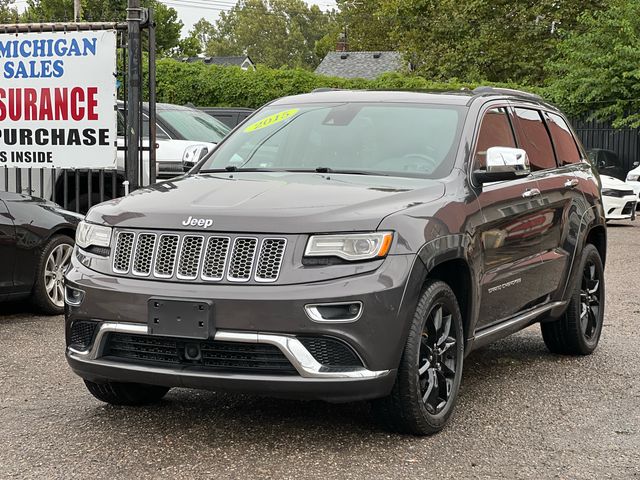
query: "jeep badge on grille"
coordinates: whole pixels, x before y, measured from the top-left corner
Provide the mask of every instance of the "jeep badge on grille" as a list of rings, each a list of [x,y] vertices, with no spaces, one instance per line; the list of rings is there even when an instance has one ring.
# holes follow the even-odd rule
[[[209,219],[199,218],[195,218],[191,216],[190,215],[187,219],[182,222],[181,221],[182,225],[187,226],[196,226],[201,227],[208,228],[213,225],[213,220]]]

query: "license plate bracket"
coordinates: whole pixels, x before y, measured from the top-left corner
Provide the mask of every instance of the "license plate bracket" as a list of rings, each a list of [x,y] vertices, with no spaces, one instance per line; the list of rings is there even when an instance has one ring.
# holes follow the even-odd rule
[[[208,339],[214,331],[213,301],[207,300],[192,300],[188,301],[159,297],[153,297],[148,300],[148,326],[150,335],[167,336],[198,339]]]

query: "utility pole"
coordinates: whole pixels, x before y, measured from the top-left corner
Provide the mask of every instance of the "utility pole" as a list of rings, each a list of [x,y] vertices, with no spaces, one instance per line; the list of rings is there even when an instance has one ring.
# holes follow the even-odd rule
[[[139,185],[140,153],[141,119],[140,113],[141,103],[141,46],[140,25],[142,17],[141,0],[128,0],[127,16],[128,30],[128,68],[129,84],[127,100],[127,154],[125,166],[128,180],[131,190],[136,190]]]
[[[74,22],[79,22],[82,13],[81,8],[81,0],[74,0]]]

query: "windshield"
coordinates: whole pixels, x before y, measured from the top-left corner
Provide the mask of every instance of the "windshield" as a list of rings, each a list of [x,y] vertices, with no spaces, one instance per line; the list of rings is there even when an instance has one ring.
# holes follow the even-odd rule
[[[182,136],[185,140],[217,143],[229,133],[229,127],[216,119],[205,113],[194,109],[161,109],[157,108],[157,116],[168,124]]]
[[[463,107],[444,105],[360,103],[267,106],[221,145],[201,167],[200,171],[243,168],[363,173],[440,178],[449,174],[452,169],[464,112]]]

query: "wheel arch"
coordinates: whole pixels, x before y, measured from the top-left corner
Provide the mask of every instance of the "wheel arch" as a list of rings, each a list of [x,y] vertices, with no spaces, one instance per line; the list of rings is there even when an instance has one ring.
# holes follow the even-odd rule
[[[585,246],[592,243],[599,252],[604,267],[606,262],[607,236],[604,218],[600,221],[594,214],[595,208],[590,208],[583,216],[580,235],[577,242],[569,271],[565,283],[564,289],[559,300],[569,301],[572,290],[578,281],[580,273],[578,268]],[[550,316],[557,319],[564,311],[566,306],[552,311]]]
[[[75,241],[75,229],[70,226],[61,226],[58,228],[53,230],[47,239],[47,241],[48,241],[56,235],[65,235],[69,237]]]
[[[461,234],[442,237],[428,243],[420,250],[419,255],[426,269],[426,276],[424,280],[436,279],[444,282],[451,288],[457,299],[463,322],[465,341],[465,346],[473,336],[476,302],[476,284],[472,263],[467,255],[470,250],[471,238],[467,235]]]
[[[450,287],[457,299],[463,322],[465,345],[471,335],[470,331],[471,325],[471,316],[473,300],[473,286],[470,267],[465,259],[459,258],[442,261],[435,265],[427,274],[427,280],[432,279],[440,280],[445,283]]]
[[[595,246],[599,253],[602,260],[603,266],[606,264],[607,236],[606,229],[603,225],[593,225],[589,230],[586,236],[585,244],[591,244]]]

